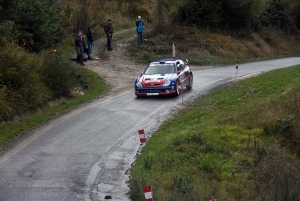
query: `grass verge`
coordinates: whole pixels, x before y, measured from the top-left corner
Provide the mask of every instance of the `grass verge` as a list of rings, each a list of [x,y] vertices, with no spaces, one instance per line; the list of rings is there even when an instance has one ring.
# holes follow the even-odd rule
[[[163,201],[200,201],[209,200],[213,195],[218,200],[300,200],[300,159],[299,141],[300,137],[300,102],[300,65],[267,73],[245,80],[232,83],[200,98],[196,103],[179,112],[175,118],[163,124],[147,143],[131,169],[131,177],[128,182],[130,190],[128,194],[132,201],[144,200],[143,186],[151,185],[153,189],[153,199]]]
[[[0,125],[0,149],[7,144],[14,138],[46,121],[59,114],[66,110],[72,109],[81,104],[89,101],[94,99],[101,94],[108,90],[108,86],[104,82],[102,78],[100,78],[97,74],[90,70],[86,68],[82,69],[86,74],[87,79],[88,77],[89,88],[84,95],[71,99],[65,99],[57,101],[53,106],[45,108],[40,110],[36,113],[28,115],[17,120],[12,122],[5,122]]]
[[[127,47],[132,58],[141,63],[148,63],[156,59],[167,57],[172,57],[173,53],[172,45],[175,44],[176,56],[186,57],[192,65],[225,65],[234,64],[237,59],[240,63],[264,60],[299,55],[299,44],[300,38],[296,36],[292,36],[281,33],[275,32],[271,34],[263,32],[250,34],[246,37],[240,38],[229,35],[223,35],[219,33],[214,33],[207,30],[200,30],[192,27],[188,27],[166,24],[162,26],[159,24],[153,26],[150,30],[144,33],[145,42],[141,45],[137,45],[134,40],[133,45]]]

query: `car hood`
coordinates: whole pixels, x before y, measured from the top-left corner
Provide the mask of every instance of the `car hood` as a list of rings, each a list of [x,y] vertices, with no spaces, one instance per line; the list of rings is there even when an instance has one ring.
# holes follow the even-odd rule
[[[161,86],[167,81],[172,79],[176,77],[176,74],[157,74],[153,75],[144,75],[140,77],[139,81],[142,83],[143,87],[150,87],[157,86],[157,87]]]

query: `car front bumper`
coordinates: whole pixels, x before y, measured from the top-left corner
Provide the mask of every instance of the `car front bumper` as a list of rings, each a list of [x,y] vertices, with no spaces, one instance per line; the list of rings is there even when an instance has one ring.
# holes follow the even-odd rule
[[[135,95],[138,96],[151,96],[168,95],[172,95],[177,93],[176,89],[173,87],[154,88],[137,88],[136,86],[135,91]]]

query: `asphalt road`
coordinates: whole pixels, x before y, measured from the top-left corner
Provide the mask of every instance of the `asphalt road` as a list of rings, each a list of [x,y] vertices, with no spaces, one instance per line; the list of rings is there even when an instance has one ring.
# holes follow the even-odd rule
[[[46,201],[108,200],[109,196],[114,200],[128,200],[125,194],[127,190],[125,182],[128,178],[128,170],[141,147],[137,130],[144,129],[148,138],[162,122],[171,116],[173,112],[182,108],[189,99],[196,96],[200,96],[211,89],[236,78],[236,73],[239,78],[271,70],[300,64],[300,57],[243,64],[239,65],[239,69],[237,73],[235,66],[213,68],[194,72],[194,85],[191,91],[184,90],[180,97],[166,98],[153,97],[140,99],[135,97],[133,89],[111,98],[104,100],[97,100],[83,107],[79,108],[45,124],[31,133],[29,138],[21,142],[1,156],[0,161],[0,201]]]

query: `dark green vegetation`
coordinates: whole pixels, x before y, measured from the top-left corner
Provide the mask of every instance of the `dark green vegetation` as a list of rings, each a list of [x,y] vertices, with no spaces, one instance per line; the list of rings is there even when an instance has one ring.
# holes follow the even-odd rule
[[[28,53],[16,46],[12,46],[0,51],[0,120],[3,121],[0,125],[0,147],[6,144],[15,136],[39,124],[64,110],[73,108],[77,105],[96,98],[100,94],[105,92],[108,88],[99,76],[88,70],[77,66],[68,60],[64,60],[63,57],[57,56],[47,53],[43,56],[39,56]]]
[[[2,30],[1,39],[7,42],[14,42],[20,46],[32,51],[37,52],[54,44],[59,42],[60,38],[63,36],[62,31],[62,23],[60,20],[60,16],[59,9],[53,4],[49,1],[21,0],[0,0],[0,10],[3,14],[2,18],[0,22],[3,21],[1,28],[6,30]]]
[[[131,171],[132,176],[129,182],[130,190],[128,194],[133,201],[144,200],[143,186],[152,185],[154,200],[166,201],[187,200],[203,201],[208,200],[213,195],[219,200],[283,200],[287,201],[300,200],[300,95],[300,65],[286,69],[278,70],[245,80],[232,83],[200,98],[198,102],[178,114],[178,116],[162,125],[146,144]]]

